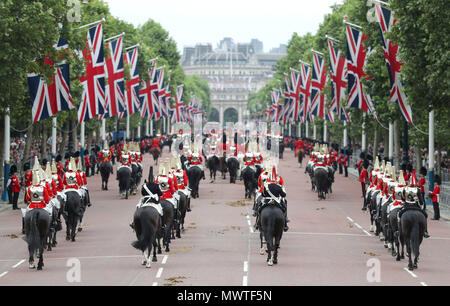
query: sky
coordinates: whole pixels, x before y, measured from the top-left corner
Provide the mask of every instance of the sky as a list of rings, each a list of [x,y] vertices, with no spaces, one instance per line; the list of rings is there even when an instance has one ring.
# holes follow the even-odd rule
[[[254,37],[264,43],[264,53],[283,44],[287,44],[293,33],[297,32],[300,36],[309,32],[315,34],[325,15],[331,12],[330,6],[336,3],[340,4],[344,0],[203,0],[104,0],[108,5],[113,16],[137,26],[141,25],[151,18],[160,24],[176,42],[181,54],[184,46],[194,46],[198,43],[211,43],[214,49],[223,37],[232,37],[236,43],[250,42]]]

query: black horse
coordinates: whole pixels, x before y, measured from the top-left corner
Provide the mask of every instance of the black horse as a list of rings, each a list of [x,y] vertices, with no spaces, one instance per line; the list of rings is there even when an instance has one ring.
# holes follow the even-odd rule
[[[269,266],[278,263],[278,250],[282,236],[285,223],[285,214],[279,204],[268,202],[272,200],[264,199],[265,203],[260,210],[260,224],[259,228],[263,235],[260,235],[261,241],[261,247],[262,245],[264,236],[267,246],[267,251],[268,253],[267,262]],[[268,187],[272,195],[276,197],[285,197],[286,194],[281,187],[275,184],[270,184]],[[267,198],[269,195],[265,189],[263,192],[263,196]],[[273,257],[271,256],[273,251]]]
[[[328,194],[329,187],[328,170],[324,168],[320,167],[318,167],[314,169],[314,175],[313,180],[314,178],[314,184],[318,193],[318,199],[325,199],[327,194]]]
[[[423,239],[426,222],[426,218],[422,212],[417,210],[406,210],[402,215],[400,219],[401,230],[400,234],[403,238],[406,244],[408,259],[409,259],[408,268],[410,270],[417,269],[418,265],[417,265],[420,252],[420,245]],[[414,264],[412,261],[412,252],[414,255]]]
[[[132,163],[131,165],[132,171],[132,175],[131,173],[132,178],[131,183],[132,181],[131,190],[133,195],[135,195],[137,192],[137,186],[139,186],[142,178],[142,168],[136,163]]]
[[[185,231],[184,227],[184,223],[188,205],[189,198],[182,192],[180,190],[178,193],[180,197],[178,205],[178,209],[175,216],[176,222],[176,234],[177,238],[181,238],[181,232]]]
[[[245,189],[245,198],[249,198],[250,199],[255,195],[257,187],[257,183],[256,172],[252,167],[246,166],[242,171],[242,176],[244,181]]]
[[[207,166],[210,170],[210,173],[211,183],[215,181],[216,177],[216,173],[219,169],[220,165],[220,163],[219,159],[215,154],[207,159]]]
[[[77,233],[77,225],[80,217],[82,204],[82,199],[77,191],[66,191],[66,199],[65,206],[63,214],[65,220],[66,226],[66,240],[70,240],[74,242],[75,241],[75,237]]]
[[[153,246],[153,256],[152,261],[157,262],[156,251],[157,245],[156,241],[157,233],[161,226],[161,217],[157,209],[151,206],[144,206],[136,210],[134,214],[134,229],[136,233],[137,241],[132,242],[132,246],[137,249],[141,250],[143,255],[142,264],[149,268],[151,267],[150,257],[152,248]],[[158,203],[160,199],[151,198],[150,193],[162,196],[162,192],[158,184],[153,183],[153,167],[150,167],[149,182],[145,181],[143,186],[141,192],[144,197],[141,201],[149,201],[154,203]],[[147,250],[147,255],[145,254],[145,250]]]
[[[230,183],[236,183],[237,178],[237,174],[239,167],[239,162],[236,157],[232,156],[228,158],[226,163],[230,174]]]
[[[50,227],[51,217],[47,211],[38,207],[27,212],[24,219],[25,231],[25,236],[23,239],[27,242],[28,246],[29,256],[29,269],[35,269],[34,261],[34,257],[35,253],[39,259],[38,263],[37,270],[42,270],[43,265],[44,267],[43,256],[44,250],[46,246],[46,241]]]
[[[112,173],[113,175],[113,168],[111,162],[102,162],[99,167],[100,175],[101,173],[102,185],[102,190],[108,190],[108,183],[109,177]]]
[[[396,260],[399,261],[404,258],[404,241],[402,236],[400,236],[400,230],[398,220],[398,213],[401,207],[394,209],[390,211],[388,217],[389,227],[392,235],[389,236],[389,241],[392,245],[392,257],[396,256]],[[401,252],[400,249],[400,244],[401,246]]]
[[[158,160],[161,155],[161,151],[157,146],[153,146],[150,150],[150,154],[153,156],[154,161],[156,165],[158,164]]]
[[[228,170],[228,169],[226,161],[226,157],[225,155],[219,158],[219,171],[221,171],[222,179],[226,179],[226,174]]]
[[[128,195],[129,195],[131,187],[133,186],[133,182],[132,171],[130,167],[129,167],[123,166],[125,167],[119,167],[117,171],[117,178],[119,181],[119,191],[122,198],[128,199]]]
[[[199,184],[200,180],[202,177],[202,172],[201,168],[195,165],[193,165],[188,169],[187,174],[188,178],[189,186],[192,192],[192,198],[194,198],[194,199],[199,197]]]
[[[161,224],[161,228],[157,236],[158,244],[158,254],[162,254],[160,239],[163,238],[163,246],[165,246],[165,251],[170,252],[169,246],[171,239],[171,234],[174,221],[175,210],[173,204],[167,200],[162,199],[164,200],[160,200],[160,203],[163,209],[163,215]]]
[[[48,251],[52,251],[52,247],[55,247],[57,243],[56,236],[57,232],[61,230],[62,230],[61,222],[60,219],[60,215],[61,211],[64,206],[63,199],[62,197],[58,195],[56,200],[60,203],[60,207],[59,209],[55,206],[52,207],[52,211],[51,215],[50,226],[49,232],[47,238],[47,249]]]

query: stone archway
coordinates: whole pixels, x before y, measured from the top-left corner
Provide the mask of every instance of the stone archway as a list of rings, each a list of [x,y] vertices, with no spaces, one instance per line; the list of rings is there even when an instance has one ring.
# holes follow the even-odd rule
[[[219,122],[220,120],[220,114],[218,110],[216,108],[212,107],[211,109],[211,113],[209,114],[208,121],[214,121]]]
[[[230,107],[225,110],[223,115],[224,121],[225,122],[234,122],[234,123],[238,122],[239,117],[239,113],[238,112],[235,108],[231,107]]]

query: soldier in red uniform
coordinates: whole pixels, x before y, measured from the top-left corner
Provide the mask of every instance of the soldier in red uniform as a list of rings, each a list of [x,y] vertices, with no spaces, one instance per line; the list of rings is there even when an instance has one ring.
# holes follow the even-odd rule
[[[38,208],[44,209],[49,202],[50,200],[48,189],[40,184],[39,170],[33,170],[33,181],[32,185],[28,188],[26,194],[26,201],[31,203],[28,206],[29,209],[33,209]]]
[[[342,161],[344,169],[345,177],[348,177],[348,172],[349,158],[348,154],[345,154],[345,156],[343,160]]]
[[[89,156],[87,155],[85,155],[84,158],[86,173],[86,177],[89,177],[90,175],[90,170],[89,172],[90,167],[90,163]],[[93,176],[93,173],[92,174]]]
[[[63,167],[61,160],[62,162],[62,158],[61,155],[57,155],[55,159],[57,171],[58,176],[60,176],[62,178],[64,175],[64,165]]]
[[[17,210],[19,209],[17,205],[19,195],[21,187],[20,184],[18,177],[16,175],[17,171],[17,167],[18,166],[12,165],[10,169],[10,173],[11,177],[10,176],[11,183],[10,181],[12,193],[12,208],[13,210]]]
[[[30,165],[28,162],[24,164],[23,168],[25,173],[24,174],[24,182],[25,190],[32,185],[32,173]],[[26,193],[25,191],[24,199],[24,203],[27,204],[29,203],[26,200]]]
[[[341,154],[343,153],[339,154],[337,161],[339,168],[339,174],[342,174],[343,172],[343,167],[342,169],[343,163],[343,154]]]
[[[420,170],[420,180],[419,178],[418,186],[420,190],[419,198],[421,202],[421,205],[423,205],[423,209],[426,210],[425,199],[425,188],[426,180],[425,178],[427,174],[427,171],[425,167],[422,167]]]

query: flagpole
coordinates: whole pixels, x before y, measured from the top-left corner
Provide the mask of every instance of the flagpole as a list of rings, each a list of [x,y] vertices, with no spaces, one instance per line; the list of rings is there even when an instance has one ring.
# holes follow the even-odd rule
[[[314,122],[313,125],[313,139],[316,140],[316,126]]]
[[[78,27],[78,29],[80,29],[92,26],[106,21],[106,20],[107,19],[103,18],[102,19],[88,24]]]
[[[130,137],[130,117],[127,113],[126,122],[126,138],[129,139]]]
[[[309,124],[308,120],[305,120],[305,137],[307,138],[309,137],[309,133],[308,128],[309,130]]]
[[[153,120],[150,120],[150,136],[153,136]]]
[[[105,141],[106,139],[106,119],[103,118],[102,120],[101,135],[102,141]]]
[[[346,147],[347,145],[347,121],[344,121],[344,125],[343,138],[344,138],[343,141],[343,146]]]
[[[55,157],[56,155],[56,134],[57,118],[55,115],[52,119],[52,156]]]
[[[364,152],[366,151],[366,131],[365,127],[366,123],[366,114],[364,111],[363,115],[362,132],[362,140],[361,151]]]
[[[126,35],[125,32],[123,32],[119,34],[109,38],[105,39],[104,38],[104,42],[110,41],[115,39]]]
[[[139,47],[140,47],[140,46],[139,42],[138,44],[136,44],[132,46],[125,48],[126,52],[127,51],[134,48]]]
[[[140,141],[141,137],[141,119],[139,119],[138,123],[138,127],[137,136]]]
[[[429,133],[428,154],[428,169],[429,191],[435,190],[434,189],[434,150],[435,152],[434,143],[434,109],[430,111],[429,116]],[[427,199],[429,200],[428,196]]]
[[[301,138],[302,137],[301,132],[301,123],[299,120],[298,125],[298,136]]]
[[[327,142],[327,120],[324,120],[324,142]]]
[[[149,136],[149,120],[146,120],[145,132],[145,136]]]
[[[80,155],[83,162],[84,155],[85,137],[85,123],[84,120],[81,124],[80,129]]]
[[[394,141],[394,132],[393,123],[391,122],[389,122],[389,142],[388,157],[392,165],[393,157],[393,150],[394,152],[393,147]],[[398,165],[394,165],[397,167],[398,167]]]
[[[4,191],[2,196],[2,200],[4,201],[8,201],[8,194],[6,186],[7,182],[9,178],[10,162],[10,124],[9,107],[7,107],[5,111],[4,120],[4,154],[3,158],[4,172]],[[29,138],[32,135],[28,135]]]

